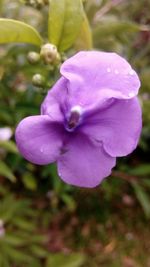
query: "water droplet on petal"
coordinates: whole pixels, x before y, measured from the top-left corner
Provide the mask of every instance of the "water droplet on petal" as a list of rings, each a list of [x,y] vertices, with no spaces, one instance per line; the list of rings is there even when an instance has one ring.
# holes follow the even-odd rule
[[[130,75],[134,75],[134,71],[131,69],[129,72]]]
[[[61,178],[62,173],[61,175],[61,172],[58,172],[58,174]]]
[[[133,92],[131,92],[127,95],[130,97],[134,97],[135,95],[135,93]]]
[[[109,68],[107,68],[107,72],[110,73],[111,71],[111,69]]]
[[[115,73],[115,74],[119,74],[119,72],[116,68]]]
[[[41,147],[40,152],[43,153],[44,151],[43,147],[42,149]]]

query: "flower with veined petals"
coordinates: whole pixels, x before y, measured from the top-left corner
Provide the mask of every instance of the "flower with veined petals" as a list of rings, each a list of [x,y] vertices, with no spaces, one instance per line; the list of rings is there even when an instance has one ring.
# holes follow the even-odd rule
[[[136,148],[140,134],[142,122],[141,115],[141,109],[137,97],[138,90],[140,86],[140,82],[136,73],[125,59],[114,53],[109,53],[94,51],[85,51],[78,53],[64,62],[61,67],[60,71],[62,76],[48,93],[41,107],[41,115],[27,117],[20,122],[16,130],[16,140],[20,152],[25,158],[33,163],[41,165],[57,162],[58,169],[58,173],[62,180],[70,184],[83,187],[95,187],[107,176],[111,174],[111,170],[115,165],[116,161],[116,157],[124,156],[130,153]]]

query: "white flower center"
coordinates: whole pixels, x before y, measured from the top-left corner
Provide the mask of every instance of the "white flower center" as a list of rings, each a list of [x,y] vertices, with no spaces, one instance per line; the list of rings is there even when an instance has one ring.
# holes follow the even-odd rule
[[[67,130],[69,131],[73,131],[78,125],[80,121],[81,115],[81,107],[79,106],[74,106],[71,110],[69,118],[67,124]]]

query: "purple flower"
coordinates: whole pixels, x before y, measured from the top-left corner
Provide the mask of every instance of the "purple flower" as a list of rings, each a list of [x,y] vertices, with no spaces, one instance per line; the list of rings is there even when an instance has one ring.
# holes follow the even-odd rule
[[[141,130],[141,109],[136,95],[140,86],[140,82],[138,76],[125,59],[114,53],[108,53],[91,51],[89,52],[80,52],[63,63],[60,70],[62,76],[48,93],[41,107],[41,115],[28,117],[22,120],[19,124],[16,131],[16,141],[21,154],[28,160],[36,164],[42,165],[57,161],[58,172],[63,181],[73,185],[84,187],[95,187],[107,176],[111,174],[111,170],[115,165],[116,161],[116,157],[124,156],[129,154],[136,148]]]

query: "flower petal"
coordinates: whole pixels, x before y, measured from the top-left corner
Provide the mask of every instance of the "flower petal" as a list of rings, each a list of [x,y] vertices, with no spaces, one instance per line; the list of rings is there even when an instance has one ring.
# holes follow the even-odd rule
[[[20,152],[24,157],[25,158],[35,164],[43,165],[46,164],[56,161],[57,157],[59,156],[61,147],[62,147],[63,138],[63,129],[61,125],[57,123],[51,122],[49,116],[45,115],[43,115],[38,116],[31,116],[24,119],[20,122],[16,130],[16,134],[15,135],[18,148]]]
[[[44,115],[49,115],[51,118],[52,119],[59,122],[64,120],[65,108],[65,104],[67,100],[67,81],[65,78],[61,77],[52,88],[52,89],[48,91],[48,93],[43,102],[41,106],[41,114]]]
[[[80,100],[81,105],[89,104],[89,101],[93,102],[93,99],[98,100],[107,99],[113,97],[121,99],[126,99],[133,98],[138,92],[140,86],[140,82],[138,77],[136,73],[125,59],[114,53],[110,53],[93,51],[83,52],[79,52],[74,56],[64,62],[61,67],[61,73],[64,77],[68,79],[68,83],[69,93],[75,101]]]
[[[58,172],[63,181],[67,182],[69,184],[82,187],[94,187],[98,185],[103,179],[111,173],[111,168],[115,166],[115,158],[111,157],[104,151],[102,147],[98,146],[98,147],[87,138],[86,135],[81,134],[77,135],[73,134],[65,148],[65,152],[58,160]]]
[[[86,118],[86,123],[82,126],[80,130],[87,134],[93,139],[103,143],[104,148],[107,153],[113,157],[124,156],[132,152],[136,148],[139,138],[141,131],[142,126],[141,109],[137,97],[129,100],[120,100],[114,99],[114,102],[110,106],[103,110],[100,110]]]

